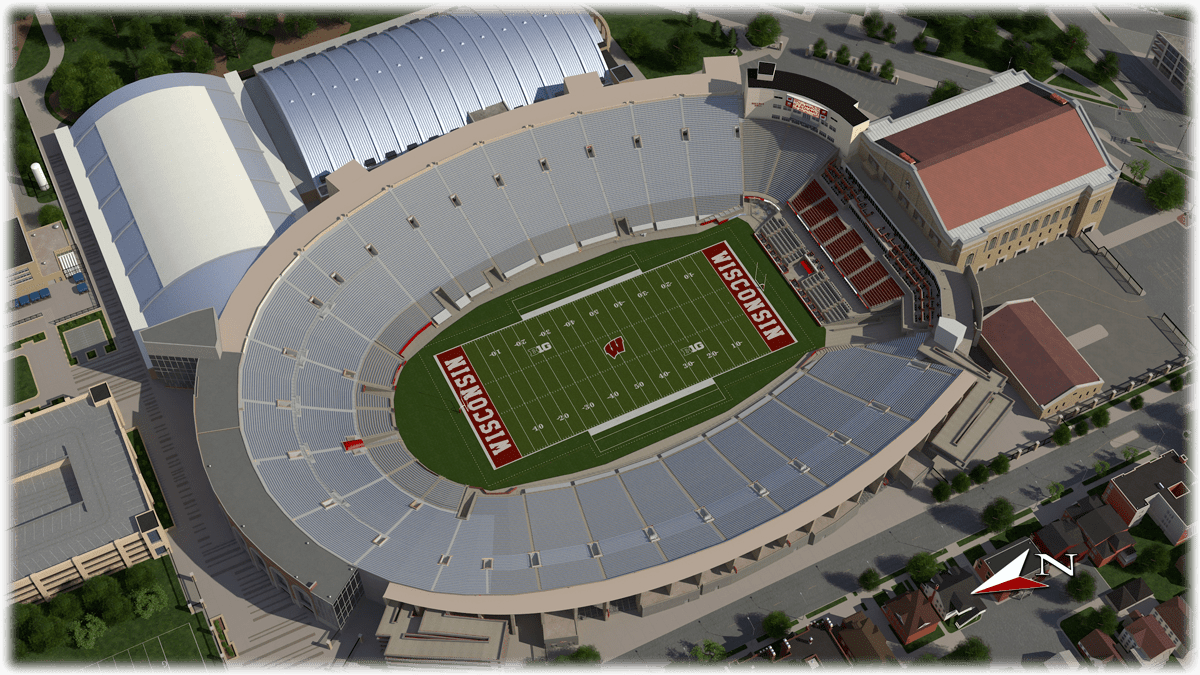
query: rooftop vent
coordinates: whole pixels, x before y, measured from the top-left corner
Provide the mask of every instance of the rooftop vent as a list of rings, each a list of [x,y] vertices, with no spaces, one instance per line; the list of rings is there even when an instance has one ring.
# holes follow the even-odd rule
[[[319,308],[323,306],[323,302],[314,296],[310,296],[308,300],[310,303]]]
[[[367,244],[364,248],[373,257],[378,255],[378,251],[373,244]]]
[[[329,498],[321,502],[322,507],[327,510],[337,505],[336,499]]]
[[[504,187],[505,183],[501,174],[496,174],[492,177],[497,187]]]
[[[303,459],[303,452],[300,450],[292,450],[287,453],[288,460],[294,460]]]
[[[915,164],[918,162],[905,152],[902,151],[899,156],[902,159],[911,164]]]
[[[635,135],[633,138],[634,147],[640,149],[642,148],[642,139],[640,135]]]
[[[549,171],[550,169],[548,162],[546,158],[539,159],[539,164],[542,171],[545,172]]]
[[[414,510],[418,510],[424,503],[418,500],[415,500],[409,504],[409,507]]]
[[[713,521],[713,517],[709,511],[705,507],[701,507],[695,511],[704,523],[710,523]]]
[[[690,133],[689,128],[681,128],[681,134],[682,140],[686,142],[690,140]]]
[[[598,543],[599,542],[592,542],[588,544],[588,549],[590,554],[593,558],[597,558],[602,557],[602,552]]]
[[[540,553],[536,551],[529,553],[530,568],[537,568],[541,566]]]
[[[643,530],[647,537],[650,542],[658,542],[660,538],[653,526],[649,526]]]
[[[381,534],[376,536],[376,537],[372,539],[372,543],[376,546],[382,546],[389,538]]]
[[[756,482],[750,484],[750,488],[760,497],[766,497],[769,493],[760,483]]]
[[[448,566],[452,557],[451,555],[441,555],[440,554],[437,565]]]
[[[809,473],[809,467],[798,459],[793,459],[789,464],[798,471],[802,473]]]
[[[416,228],[420,227],[419,223],[415,217],[416,216],[410,216],[407,220],[411,227]]]
[[[1050,99],[1061,105],[1065,105],[1069,102],[1066,99],[1056,93],[1050,93]]]
[[[485,570],[489,570],[493,569],[493,558],[483,558],[482,560],[481,569]]]
[[[761,81],[773,81],[776,68],[776,66],[773,62],[765,61],[760,61],[757,65],[757,79]]]
[[[592,145],[587,145],[585,149],[588,158],[595,158],[594,150]]]
[[[455,207],[461,207],[461,202],[457,194],[452,194],[449,198],[452,203]]]
[[[298,353],[293,349],[284,347],[281,351],[283,355],[294,359],[298,357]]]
[[[334,272],[329,275],[331,279],[340,285],[345,281],[343,277],[337,272]]]

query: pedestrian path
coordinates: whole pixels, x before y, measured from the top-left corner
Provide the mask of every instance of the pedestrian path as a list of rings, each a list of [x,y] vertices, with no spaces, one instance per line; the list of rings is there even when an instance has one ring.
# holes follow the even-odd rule
[[[1175,221],[1182,212],[1178,208],[1154,214],[1109,234],[1102,234],[1097,231],[1089,232],[1088,236],[1099,246],[1106,247],[1110,250]],[[1123,416],[1133,411],[1120,410],[1121,405],[1111,408],[1114,419],[1119,419],[1118,415]],[[1151,390],[1142,395],[1150,402],[1150,397],[1159,393],[1155,390]]]

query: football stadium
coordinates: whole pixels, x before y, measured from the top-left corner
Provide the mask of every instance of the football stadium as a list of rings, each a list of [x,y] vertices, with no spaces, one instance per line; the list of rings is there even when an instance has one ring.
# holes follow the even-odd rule
[[[432,610],[481,617],[540,616],[547,644],[570,644],[578,613],[651,615],[708,593],[838,529],[884,484],[912,485],[912,455],[959,417],[970,418],[987,378],[964,354],[977,340],[983,314],[973,269],[1011,247],[1076,234],[1098,222],[1118,175],[1081,107],[1014,70],[975,90],[898,119],[869,120],[852,97],[817,79],[730,57],[707,58],[697,74],[627,81],[614,72],[604,20],[583,10],[543,14],[454,12],[381,28],[229,76],[165,75],[124,87],[56,136],[147,362],[155,376],[195,390],[196,435],[208,478],[240,543],[276,586],[334,630],[365,596],[387,603],[378,638],[385,642],[404,630],[400,612]],[[955,174],[937,166],[959,155],[1038,141],[1038,134],[1063,138],[1096,154],[1068,168],[1043,152],[992,173],[1004,191],[983,208],[965,204],[949,218],[945,194]],[[147,110],[189,119],[213,157],[205,170],[229,175],[200,195],[192,167],[137,163],[115,141],[141,126]],[[194,223],[206,208],[216,248],[172,246],[165,229]],[[148,207],[147,195],[166,190],[175,203]]]

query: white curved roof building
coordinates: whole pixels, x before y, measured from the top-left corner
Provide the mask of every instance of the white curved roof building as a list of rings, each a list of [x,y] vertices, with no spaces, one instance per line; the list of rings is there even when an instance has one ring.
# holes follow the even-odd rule
[[[257,114],[244,112],[239,102],[240,80],[199,74],[172,74],[149,78],[120,89],[93,106],[73,126],[56,131],[62,151],[134,332],[197,310],[212,308],[219,314],[240,278],[274,235],[305,211],[292,192],[293,183],[266,137],[256,134],[248,117],[257,122]]]

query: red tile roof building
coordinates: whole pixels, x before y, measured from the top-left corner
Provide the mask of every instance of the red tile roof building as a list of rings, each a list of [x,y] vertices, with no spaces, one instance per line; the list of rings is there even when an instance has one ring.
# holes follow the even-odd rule
[[[872,122],[858,153],[869,174],[881,181],[941,253],[944,260],[959,267],[985,268],[1064,235],[1074,236],[1095,226],[1101,219],[1120,172],[1099,141],[1083,108],[1021,72],[1010,71],[992,76],[992,82],[935,105],[896,119],[888,117]]]
[[[1077,646],[1084,657],[1090,659],[1094,665],[1106,664],[1113,661],[1124,664],[1124,659],[1116,645],[1110,637],[1097,628],[1080,640]]]
[[[1182,596],[1177,596],[1158,605],[1152,612],[1152,616],[1160,625],[1175,646],[1175,655],[1181,658],[1186,655],[1190,639],[1190,609]]]
[[[1135,656],[1141,663],[1152,664],[1165,662],[1174,649],[1174,644],[1167,635],[1163,627],[1152,617],[1142,615],[1136,610],[1130,613],[1131,620],[1117,635],[1119,643]]]
[[[1097,394],[1103,386],[1103,381],[1033,298],[1007,302],[984,317],[980,346],[997,368],[1012,380],[1020,395],[1039,418],[1049,417]]]
[[[920,591],[911,591],[883,605],[883,613],[902,644],[907,645],[934,632],[938,626],[940,617],[929,596]]]

